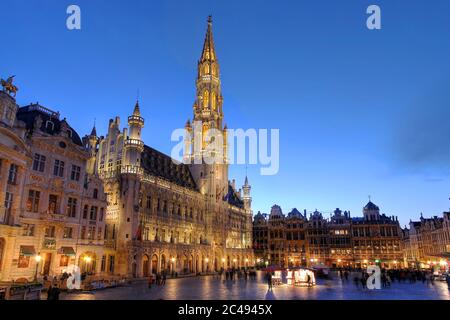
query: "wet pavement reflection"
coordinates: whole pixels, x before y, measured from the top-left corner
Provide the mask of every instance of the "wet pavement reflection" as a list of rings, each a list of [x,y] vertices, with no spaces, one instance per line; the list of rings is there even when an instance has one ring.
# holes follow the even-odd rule
[[[130,284],[120,287],[91,292],[73,293],[62,293],[61,300],[213,300],[338,300],[372,300],[376,299],[393,300],[450,300],[450,292],[445,282],[435,281],[433,285],[420,282],[412,283],[402,283],[394,282],[390,288],[379,290],[369,290],[356,287],[353,282],[340,279],[337,275],[333,275],[331,279],[319,279],[316,287],[295,287],[286,285],[274,286],[272,291],[268,291],[267,285],[263,278],[263,274],[259,273],[257,280],[241,280],[228,281],[212,276],[172,279],[168,279],[165,286],[153,286],[150,290],[145,281]]]

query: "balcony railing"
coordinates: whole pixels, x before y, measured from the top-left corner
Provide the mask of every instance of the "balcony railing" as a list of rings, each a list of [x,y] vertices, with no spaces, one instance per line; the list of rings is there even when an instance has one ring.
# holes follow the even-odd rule
[[[126,139],[124,143],[126,147],[127,146],[135,146],[141,148],[145,147],[144,146],[144,144],[142,140],[136,139]]]
[[[142,124],[144,123],[144,119],[142,117],[134,115],[132,115],[128,117],[128,122],[131,123],[137,123]]]

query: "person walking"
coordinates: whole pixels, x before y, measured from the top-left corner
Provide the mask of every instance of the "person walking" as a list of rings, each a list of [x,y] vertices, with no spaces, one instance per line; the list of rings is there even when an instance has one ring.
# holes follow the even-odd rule
[[[150,274],[148,280],[148,288],[151,289],[153,280],[153,274]]]
[[[60,293],[60,289],[58,288],[58,284],[55,284],[53,288],[52,289],[52,299],[50,300],[59,300]]]
[[[269,271],[267,274],[267,276],[268,290],[271,291],[273,290],[272,281],[272,275]]]
[[[48,289],[47,292],[47,300],[53,300],[53,288],[52,284],[50,284]]]
[[[166,272],[163,272],[162,277],[162,285],[165,286],[166,282],[166,277],[167,279],[166,274]]]

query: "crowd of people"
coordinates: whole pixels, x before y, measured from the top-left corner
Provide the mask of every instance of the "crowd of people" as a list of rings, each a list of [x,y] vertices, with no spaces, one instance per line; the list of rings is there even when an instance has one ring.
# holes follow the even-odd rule
[[[167,278],[167,274],[164,270],[163,272],[159,273],[156,274],[154,278],[152,273],[151,276],[150,274],[148,281],[148,288],[150,289],[152,287],[153,283],[157,286],[165,286]]]
[[[389,288],[393,282],[404,283],[412,283],[421,282],[428,285],[434,285],[435,277],[434,273],[430,270],[402,269],[381,269],[380,281],[383,288]],[[352,275],[354,284],[357,287],[361,286],[363,289],[366,288],[367,281],[370,276],[365,269],[338,269],[337,272],[340,278],[348,282],[350,275]],[[446,278],[450,291],[450,275],[447,275]]]
[[[246,281],[249,279],[251,280],[255,280],[256,278],[256,270],[244,268],[242,269],[237,269],[233,267],[234,268],[223,269],[222,267],[221,269],[218,273],[218,277],[220,278],[224,277],[225,282],[226,281],[233,281],[236,279],[242,279]]]

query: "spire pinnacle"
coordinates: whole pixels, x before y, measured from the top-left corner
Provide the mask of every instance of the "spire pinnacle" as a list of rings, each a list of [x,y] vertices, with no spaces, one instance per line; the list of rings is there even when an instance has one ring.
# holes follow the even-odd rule
[[[215,61],[216,59],[215,49],[214,44],[212,28],[212,18],[211,14],[208,18],[208,23],[206,35],[201,58],[200,59],[201,62],[206,61]]]
[[[91,132],[91,136],[97,136],[96,127],[96,119],[94,119],[94,124]]]
[[[134,116],[140,116],[140,111],[139,100],[137,100],[136,103],[133,113]]]

